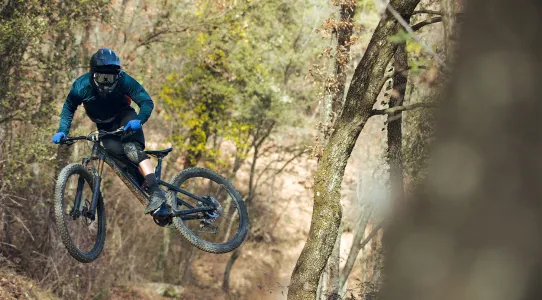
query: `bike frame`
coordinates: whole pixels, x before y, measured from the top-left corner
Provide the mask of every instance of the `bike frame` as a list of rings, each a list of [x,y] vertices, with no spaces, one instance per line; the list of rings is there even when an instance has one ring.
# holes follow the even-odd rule
[[[101,195],[100,188],[104,166],[104,162],[113,169],[116,174],[125,184],[143,205],[147,205],[150,197],[131,174],[120,166],[119,163],[123,163],[134,172],[139,172],[137,165],[129,160],[121,160],[121,157],[117,158],[108,152],[100,144],[101,139],[108,135],[118,134],[118,131],[91,138],[85,136],[68,138],[65,140],[68,142],[85,139],[93,142],[92,156],[83,158],[82,163],[88,169],[92,171],[93,179],[93,196],[87,216],[94,221],[98,200]],[[191,205],[180,198],[176,196],[176,201],[179,206],[185,205],[188,209],[178,210],[171,208],[170,216],[180,216],[183,220],[198,219],[204,218],[194,214],[202,212],[211,212],[215,210],[216,206],[209,198],[197,196],[185,190],[170,184],[161,180],[162,163],[163,157],[157,156],[158,162],[155,171],[158,184],[201,202],[205,205],[196,208]],[[80,207],[81,202],[81,198],[84,182],[83,178],[79,177],[74,207]],[[87,165],[92,161],[97,161],[98,167],[94,166],[91,170]]]

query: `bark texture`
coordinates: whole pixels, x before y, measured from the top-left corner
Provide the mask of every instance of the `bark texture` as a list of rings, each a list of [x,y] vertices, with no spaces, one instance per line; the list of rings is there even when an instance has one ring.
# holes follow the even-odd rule
[[[466,300],[529,300],[542,299],[542,259],[540,254],[542,250],[542,207],[539,202],[542,197],[542,166],[540,155],[542,144],[539,121],[542,105],[538,89],[542,83],[539,73],[542,66],[542,33],[540,19],[542,12],[542,2],[534,0],[470,1],[467,6],[455,69],[440,112],[437,140],[426,187],[393,219],[394,223],[386,232],[384,245],[386,249],[386,282],[380,299],[389,300],[461,299]]]
[[[373,106],[385,81],[384,77],[385,69],[398,46],[387,39],[389,36],[397,33],[400,27],[399,23],[387,12],[376,29],[361,62],[357,66],[341,113],[334,124],[333,131],[323,153],[315,176],[314,187],[314,204],[311,225],[308,238],[292,274],[290,287],[288,293],[288,299],[315,299],[320,274],[325,266],[333,248],[341,220],[340,189],[347,161],[358,137],[371,114]],[[398,0],[390,2],[401,15],[411,15],[419,0]]]

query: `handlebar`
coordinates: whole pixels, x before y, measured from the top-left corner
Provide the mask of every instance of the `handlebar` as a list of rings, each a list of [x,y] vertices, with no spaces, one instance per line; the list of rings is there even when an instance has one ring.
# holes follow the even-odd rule
[[[102,140],[104,138],[108,136],[115,135],[123,135],[125,132],[123,128],[124,127],[122,127],[118,129],[110,132],[104,131],[98,131],[97,135],[92,133],[86,136],[64,137],[66,138],[61,139],[60,144],[65,144],[70,145],[74,143],[79,140],[87,140],[93,142],[98,142]]]

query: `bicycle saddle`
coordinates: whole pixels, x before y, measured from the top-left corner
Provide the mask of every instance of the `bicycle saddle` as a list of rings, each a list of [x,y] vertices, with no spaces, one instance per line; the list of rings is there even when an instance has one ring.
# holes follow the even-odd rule
[[[172,148],[166,148],[168,149],[158,150],[145,150],[144,152],[150,155],[157,157],[164,157],[170,152],[174,149]]]

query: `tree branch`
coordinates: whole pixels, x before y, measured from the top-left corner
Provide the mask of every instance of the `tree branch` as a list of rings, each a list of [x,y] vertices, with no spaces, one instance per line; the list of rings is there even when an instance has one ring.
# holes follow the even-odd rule
[[[415,104],[397,106],[390,108],[379,110],[376,109],[372,111],[372,116],[377,115],[393,115],[398,112],[406,111],[415,109],[420,108],[434,108],[435,106],[434,104],[428,103],[413,103]]]
[[[387,4],[387,9],[394,17],[405,29],[407,32],[411,34],[413,39],[417,41],[423,48],[424,50],[434,58],[436,62],[444,68],[447,69],[446,65],[442,59],[432,50],[432,48],[427,45],[416,35],[414,31],[410,26],[391,4],[389,4],[388,6]]]
[[[413,12],[413,15],[420,14],[430,14],[439,15],[441,16],[445,14],[441,11],[429,10],[420,9],[422,10],[417,10]]]
[[[383,221],[373,228],[373,229],[367,237],[367,238],[360,243],[360,249],[363,249],[376,235],[383,225]]]
[[[264,180],[263,182],[265,182],[270,178],[271,178],[280,174],[291,162],[300,157],[304,154],[308,152],[308,150],[307,149],[303,149],[293,155],[289,160],[285,162],[281,168],[276,171],[271,175]],[[265,169],[258,177],[256,181],[256,187],[259,183],[260,179],[264,173],[268,168]]]
[[[413,31],[417,31],[426,26],[432,24],[437,23],[442,21],[442,17],[440,16],[438,17],[434,17],[423,21],[416,24],[412,26]]]

